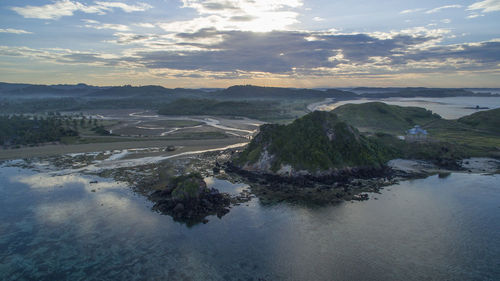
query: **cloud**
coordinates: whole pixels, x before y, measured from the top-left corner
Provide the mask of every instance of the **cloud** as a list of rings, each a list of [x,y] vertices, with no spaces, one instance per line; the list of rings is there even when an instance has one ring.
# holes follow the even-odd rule
[[[153,24],[149,23],[135,23],[134,25],[139,27],[146,28],[154,28],[157,27]]]
[[[27,47],[22,47],[0,46],[0,56],[26,58],[44,62],[64,64],[87,64],[97,66],[114,66],[122,63],[117,55],[93,52],[83,52],[57,48],[36,49]]]
[[[64,16],[72,16],[75,11],[81,11],[85,13],[93,13],[104,14],[103,10],[96,7],[89,7],[82,4],[78,2],[74,2],[67,0],[62,0],[64,1],[59,1],[52,4],[48,4],[43,6],[34,6],[16,7],[10,8],[14,11],[26,18],[49,19],[58,19]]]
[[[318,17],[314,17],[313,20],[314,21],[318,22],[323,21],[324,21],[324,18]]]
[[[473,13],[474,14],[470,14],[465,18],[470,19],[471,19],[484,16],[485,15],[481,14]]]
[[[119,31],[129,31],[130,29],[128,26],[120,24],[116,24],[102,23],[99,22],[94,20],[83,20],[88,24],[85,24],[85,27],[90,28],[101,30],[104,29],[109,29]]]
[[[152,8],[152,6],[146,3],[138,3],[135,5],[129,5],[124,3],[118,2],[111,2],[97,1],[94,3],[98,6],[103,7],[109,10],[113,8],[118,8],[128,13],[135,12],[145,11]]]
[[[287,8],[297,8],[302,6],[303,4],[302,0],[276,0],[272,1],[264,0],[182,0],[184,8],[192,8],[201,14],[219,14],[222,12],[234,12],[257,13],[264,11],[278,11]]]
[[[110,40],[109,42],[113,43],[126,45],[129,44],[145,44],[149,41],[153,40],[157,41],[160,37],[159,35],[151,34],[138,34],[130,33],[118,32],[120,33],[115,33],[114,35],[116,39],[114,40]]]
[[[406,65],[415,65],[418,63],[422,64],[427,63],[433,64],[434,66],[442,71],[456,70],[465,71],[480,71],[489,70],[498,71],[498,65],[500,61],[500,41],[492,41],[473,43],[468,43],[445,46],[438,46],[419,52],[412,53],[405,56]],[[423,72],[431,68],[431,66],[421,65],[419,71]]]
[[[409,9],[401,11],[400,14],[406,14],[418,12],[425,10],[421,8],[417,8],[415,9]]]
[[[135,56],[140,57],[139,61],[147,68],[161,68],[185,70],[195,70],[219,72],[224,72],[236,70],[250,72],[254,71],[281,74],[292,72],[296,69],[305,69],[321,67],[334,67],[340,63],[358,64],[370,62],[372,57],[390,58],[399,55],[403,55],[409,50],[436,39],[435,37],[427,37],[419,35],[399,34],[385,35],[385,39],[378,38],[373,35],[361,34],[338,34],[315,32],[276,31],[265,33],[257,33],[245,31],[218,31],[213,28],[194,33],[177,34],[178,39],[207,40],[218,36],[223,39],[216,43],[206,45],[182,43],[186,46],[194,46],[200,48],[195,51],[191,50],[181,51],[147,50],[138,51]]]
[[[467,10],[472,11],[479,10],[484,13],[499,11],[500,11],[500,0],[483,0],[485,1],[476,2],[468,6]]]
[[[32,34],[32,32],[27,31],[20,29],[14,29],[8,28],[6,29],[0,28],[0,33],[4,33],[21,34]]]
[[[460,8],[464,7],[461,5],[456,4],[454,5],[448,5],[439,7],[429,10],[424,13],[429,14],[430,14],[439,12],[445,9]]]
[[[206,1],[198,0],[182,0],[183,8],[190,8],[195,10],[199,16],[189,20],[158,23],[158,26],[169,32],[194,32],[201,29],[208,28],[215,28],[218,30],[234,30],[247,31],[266,32],[274,30],[283,30],[287,29],[292,25],[299,22],[298,19],[299,13],[292,10],[303,6],[302,0],[277,0],[273,1],[261,0],[210,0]]]
[[[64,16],[72,16],[75,12],[79,11],[84,13],[104,15],[114,8],[119,8],[126,12],[144,11],[152,7],[148,4],[140,3],[137,5],[132,5],[116,2],[96,2],[95,5],[86,5],[76,1],[66,0],[61,0],[53,3],[41,6],[32,6],[30,5],[22,7],[12,7],[11,9],[25,18],[47,19],[54,20],[58,19]]]
[[[223,31],[211,28],[190,32],[161,35],[157,34],[136,34],[128,32],[115,33],[114,43],[125,45],[121,54],[110,54],[88,51],[75,51],[63,49],[35,49],[23,47],[0,46],[0,56],[20,57],[60,64],[83,64],[104,67],[117,67],[130,70],[141,69],[156,77],[224,79],[245,79],[273,77],[277,79],[305,77],[369,77],[390,74],[402,74],[439,72],[446,73],[461,71],[497,71],[500,63],[500,40],[493,40],[485,42],[443,45],[441,40],[449,35],[449,30],[418,27],[398,31],[348,34],[336,31],[328,32],[296,31],[274,31],[265,33],[246,31]]]

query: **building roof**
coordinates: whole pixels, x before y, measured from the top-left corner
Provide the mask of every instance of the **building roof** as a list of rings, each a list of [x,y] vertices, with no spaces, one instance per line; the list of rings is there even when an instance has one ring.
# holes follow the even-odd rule
[[[426,135],[429,133],[426,130],[422,129],[419,125],[415,125],[415,127],[407,131],[407,134],[414,135]]]

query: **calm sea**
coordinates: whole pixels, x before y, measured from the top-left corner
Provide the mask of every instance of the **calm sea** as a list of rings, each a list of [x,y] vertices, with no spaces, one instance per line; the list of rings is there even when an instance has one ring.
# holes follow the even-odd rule
[[[130,191],[126,184],[80,174],[59,175],[13,167],[0,166],[0,280],[500,280],[500,175],[452,174],[446,178],[430,177],[387,187],[381,194],[372,194],[369,201],[315,207],[291,205],[285,202],[263,206],[258,198],[232,209],[230,213],[221,219],[210,217],[210,222],[189,228],[165,216],[151,211],[151,203]],[[229,191],[242,189],[244,185],[233,185],[226,181],[208,179],[210,185]]]

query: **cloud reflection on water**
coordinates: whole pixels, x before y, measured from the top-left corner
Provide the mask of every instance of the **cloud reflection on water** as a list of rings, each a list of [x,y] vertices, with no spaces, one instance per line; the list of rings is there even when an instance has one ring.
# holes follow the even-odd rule
[[[100,225],[110,225],[127,223],[130,227],[135,225],[146,232],[158,224],[157,217],[148,215],[149,207],[144,208],[139,203],[149,204],[145,199],[133,202],[132,197],[128,193],[132,192],[126,184],[122,182],[109,181],[100,177],[96,183],[96,178],[79,174],[59,175],[53,175],[49,173],[39,173],[30,175],[19,175],[10,177],[10,182],[26,184],[30,189],[49,194],[50,200],[44,200],[39,204],[33,207],[33,211],[36,218],[41,224],[56,224],[60,225],[69,224],[78,228],[80,234],[84,235],[101,231]]]

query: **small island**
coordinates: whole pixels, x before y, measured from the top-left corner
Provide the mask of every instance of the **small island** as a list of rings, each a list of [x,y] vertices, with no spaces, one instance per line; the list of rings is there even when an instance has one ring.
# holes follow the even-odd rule
[[[152,193],[149,197],[155,204],[153,209],[166,214],[172,216],[174,220],[190,224],[194,224],[201,221],[207,223],[206,217],[210,215],[216,215],[220,218],[230,211],[228,208],[231,204],[231,200],[230,196],[224,193],[220,193],[216,188],[209,189],[200,174],[195,173],[180,176],[172,178],[168,184],[163,188]]]

